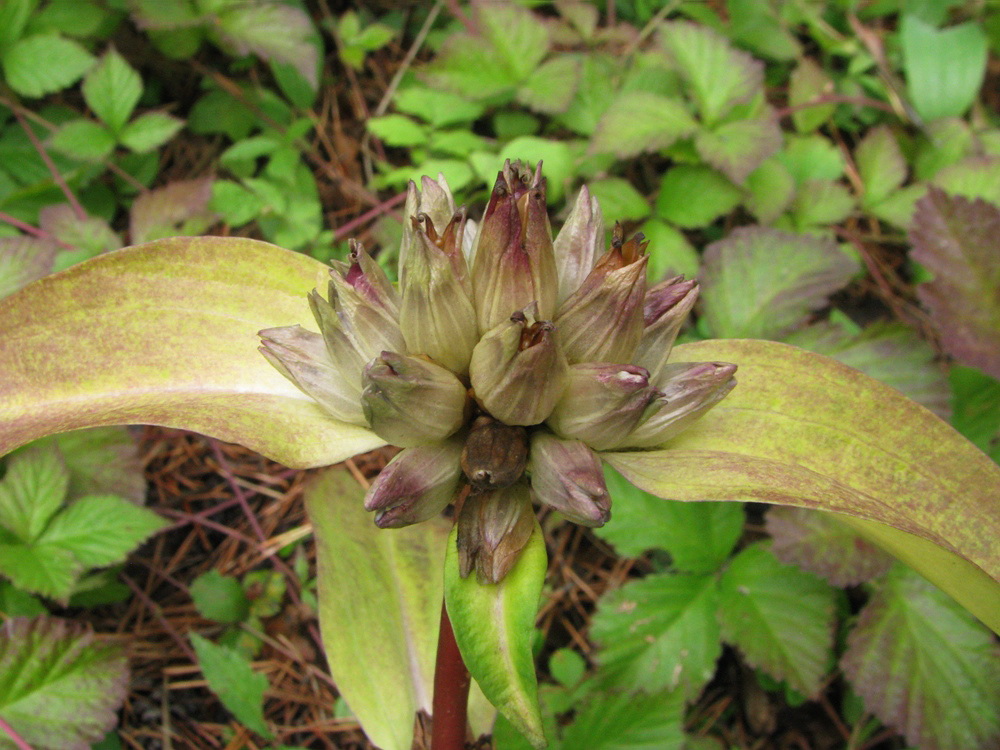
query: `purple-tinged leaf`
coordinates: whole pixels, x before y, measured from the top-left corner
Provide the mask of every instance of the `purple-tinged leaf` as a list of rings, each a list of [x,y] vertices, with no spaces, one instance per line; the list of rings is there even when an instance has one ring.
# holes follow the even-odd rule
[[[43,277],[52,270],[57,248],[56,244],[50,241],[26,236],[0,238],[0,299],[9,295],[31,282]]]
[[[1000,467],[943,421],[892,388],[834,360],[771,341],[719,340],[676,346],[671,358],[677,361],[726,361],[739,365],[736,388],[701,419],[659,451],[604,453],[602,457],[639,487],[660,497],[691,501],[706,500],[755,501],[821,509],[846,514],[843,519],[940,586],[990,626],[1000,631],[1000,494]]]
[[[862,201],[866,207],[871,207],[886,199],[903,184],[907,175],[907,164],[897,141],[891,130],[884,126],[880,126],[869,131],[855,149],[855,158],[864,189]]]
[[[110,250],[119,249],[122,245],[120,238],[103,219],[88,216],[81,220],[70,205],[65,203],[47,206],[41,210],[39,217],[40,228],[49,233],[60,242],[73,246],[75,250],[60,252],[56,259],[55,270],[62,270],[70,265]]]
[[[238,238],[180,238],[163,240],[101,256],[23,289],[0,303],[0,368],[4,373],[4,387],[0,392],[0,454],[39,436],[87,426],[148,423],[185,428],[243,444],[287,464],[302,467],[330,464],[383,443],[369,430],[333,420],[266,361],[257,350],[259,329],[311,321],[307,292],[326,283],[326,266],[308,257],[261,242]]]
[[[737,120],[720,125],[710,130],[700,130],[695,137],[695,146],[700,156],[709,164],[720,170],[736,184],[743,185],[749,175],[769,157],[780,149],[782,142],[782,134],[777,122],[770,117],[770,111],[766,110],[758,119]]]
[[[174,235],[196,235],[205,229],[217,215],[207,207],[212,197],[213,179],[208,176],[199,179],[176,181],[137,197],[130,212],[130,238],[134,245]]]
[[[128,680],[127,661],[120,648],[97,641],[89,629],[64,620],[45,616],[36,618],[10,618],[0,628],[0,716],[26,741],[36,748],[58,748],[62,750],[87,750],[117,723],[116,713],[124,698]]]
[[[838,521],[836,517],[802,508],[786,507],[774,507],[768,510],[766,518],[767,530],[773,539],[772,551],[781,562],[796,565],[827,580],[830,584],[841,587],[851,586],[868,581],[887,571],[892,566],[893,558],[883,550],[859,536],[856,532]]]
[[[620,94],[602,115],[591,143],[591,151],[599,154],[612,153],[621,158],[627,158],[643,152],[655,152],[668,147],[679,138],[692,134],[697,126],[683,100],[645,91],[627,91]]]
[[[310,18],[302,9],[279,2],[267,1],[251,3],[230,3],[218,14],[217,29],[223,40],[241,54],[252,53],[265,60],[289,63],[305,78],[314,89],[318,87],[318,70],[320,53],[314,41],[316,34]]]
[[[788,102],[790,107],[795,108],[791,116],[796,129],[799,133],[807,133],[815,130],[832,117],[836,108],[836,103],[815,104],[822,97],[835,93],[834,82],[819,64],[808,57],[802,57],[790,77]]]
[[[800,324],[810,312],[825,305],[829,295],[846,285],[857,270],[857,263],[843,253],[832,240],[755,227],[734,230],[726,239],[710,244],[705,252],[701,297],[707,322],[713,333],[720,337],[778,337]]]
[[[135,441],[126,429],[119,427],[106,427],[68,432],[33,441],[32,445],[54,442],[69,471],[69,487],[67,495],[70,501],[84,496],[110,494],[125,498],[139,505],[145,504],[146,494],[146,484],[142,470],[142,466]]]
[[[918,204],[910,232],[913,258],[935,275],[932,281],[918,285],[917,292],[922,303],[927,306],[935,323],[942,335],[942,347],[962,363],[973,365],[1000,379],[1000,232],[1000,207],[980,199],[973,201],[963,197],[953,197],[933,187]]]
[[[913,572],[898,566],[885,580],[861,612],[857,624],[848,637],[848,647],[841,660],[842,669],[855,691],[863,697],[867,709],[906,736],[909,743],[924,750],[989,750],[1000,746],[1000,650],[991,634],[939,590]]]

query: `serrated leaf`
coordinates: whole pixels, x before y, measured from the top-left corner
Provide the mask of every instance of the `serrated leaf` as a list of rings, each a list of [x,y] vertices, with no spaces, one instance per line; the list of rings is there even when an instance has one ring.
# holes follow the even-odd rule
[[[612,518],[606,525],[594,530],[595,534],[612,544],[621,556],[636,557],[651,549],[662,549],[670,553],[672,568],[679,571],[706,573],[714,571],[727,559],[742,531],[744,516],[742,506],[725,503],[683,503],[659,498],[637,488],[612,469],[605,469],[607,487],[612,498]]]
[[[0,454],[50,432],[117,423],[158,423],[187,428],[226,440],[237,440],[288,465],[327,465],[383,444],[370,430],[334,420],[265,361],[256,350],[258,330],[311,320],[306,295],[313,287],[325,285],[326,267],[316,260],[257,241],[235,238],[174,238],[104,255],[30,286],[0,302],[0,368],[4,373],[4,388],[0,390]],[[41,318],[32,311],[45,309]],[[106,366],[112,355],[115,367]]]
[[[643,91],[627,91],[619,95],[611,104],[601,118],[593,137],[590,148],[594,153],[612,153],[621,158],[627,158],[646,151],[657,151],[668,147],[678,139],[694,132],[697,125],[682,101]]]
[[[154,190],[139,195],[133,203],[130,213],[130,237],[133,245],[174,235],[199,235],[214,220],[215,214],[207,207],[211,199],[214,181],[210,176],[196,179],[175,181]]]
[[[930,120],[946,117],[960,117],[969,108],[977,96],[985,75],[987,58],[987,40],[978,23],[970,22],[944,29],[935,29],[915,15],[904,14],[901,21],[900,40],[903,56],[903,67],[912,104],[923,119]]]
[[[68,156],[84,161],[99,161],[105,158],[113,151],[115,144],[114,136],[101,124],[80,118],[63,125],[52,135],[51,144],[54,149]]]
[[[525,81],[541,62],[548,51],[550,43],[548,27],[526,9],[510,3],[476,3],[474,7],[475,23],[483,38],[493,49],[514,80]]]
[[[517,91],[517,101],[536,111],[547,114],[557,114],[565,111],[574,99],[580,74],[580,61],[577,55],[560,55],[549,60],[537,67],[527,78]]]
[[[242,584],[234,577],[224,575],[213,569],[197,577],[190,586],[191,596],[197,610],[203,617],[223,623],[238,623],[246,619],[250,611],[250,603],[246,596]]]
[[[13,534],[22,542],[29,543],[36,540],[65,500],[69,479],[68,472],[58,452],[52,447],[39,446],[27,448],[8,460],[6,473],[0,483],[0,526]]]
[[[401,88],[393,100],[395,107],[401,111],[419,117],[436,129],[458,124],[470,123],[480,117],[484,109],[483,105],[452,93],[414,85]]]
[[[770,224],[781,215],[794,197],[795,189],[795,181],[785,165],[778,159],[772,157],[764,162],[747,177],[744,187],[749,193],[744,202],[748,210],[764,225]]]
[[[116,712],[124,699],[128,680],[127,660],[119,647],[96,641],[90,630],[74,623],[50,617],[33,618],[11,618],[0,629],[0,717],[10,724],[25,741],[38,748],[59,748],[63,750],[87,750],[117,723]]]
[[[444,569],[445,600],[459,650],[471,675],[489,701],[537,748],[546,748],[537,696],[537,682],[532,651],[534,623],[547,565],[547,558],[542,532],[536,521],[532,534],[510,572],[498,584],[480,584],[475,575],[460,578],[457,545],[457,525],[449,536]]]
[[[68,550],[85,568],[102,567],[123,561],[132,550],[148,537],[169,525],[167,521],[151,511],[114,496],[93,496],[78,499],[53,518],[39,539],[39,543]]]
[[[698,228],[706,226],[733,210],[741,201],[742,195],[739,189],[718,172],[705,166],[680,164],[669,169],[663,177],[655,206],[657,215],[683,228]],[[699,200],[690,199],[696,195]]]
[[[642,219],[649,215],[651,209],[645,198],[626,180],[612,177],[593,181],[588,185],[591,195],[598,199],[604,217],[609,221],[625,221]]]
[[[575,720],[564,732],[562,742],[563,748],[586,748],[590,750],[680,750],[684,747],[683,714],[684,704],[679,690],[671,693],[637,694],[595,694],[578,710]]]
[[[142,115],[126,125],[120,133],[120,142],[125,146],[138,153],[145,153],[160,147],[176,134],[184,125],[184,121],[170,115],[159,112],[151,112]]]
[[[210,689],[236,718],[248,728],[269,740],[273,736],[263,716],[263,697],[269,685],[267,677],[254,671],[246,657],[234,650],[211,642],[196,633],[190,633],[189,637],[197,655],[198,665]]]
[[[995,204],[1000,204],[1000,159],[996,156],[973,156],[944,167],[934,175],[932,182],[945,192],[972,200],[980,198]]]
[[[59,241],[83,251],[85,257],[91,257],[100,253],[120,248],[122,245],[119,237],[104,220],[98,217],[90,216],[81,219],[70,205],[65,203],[45,206],[39,213],[39,226]],[[57,260],[57,266],[63,262],[61,255]]]
[[[810,132],[816,129],[833,116],[837,104],[812,104],[823,97],[835,93],[833,82],[820,65],[810,58],[806,57],[801,59],[790,77],[788,101],[790,107],[803,107],[791,113],[796,130],[802,133]]]
[[[95,58],[78,43],[54,34],[38,34],[21,38],[3,52],[2,63],[7,83],[19,94],[29,97],[39,97],[61,90],[75,83],[93,65]]]
[[[0,238],[0,298],[9,295],[31,282],[43,277],[52,270],[57,247],[52,241],[31,237],[19,236]]]
[[[855,149],[855,159],[864,188],[863,201],[866,207],[875,205],[889,197],[905,181],[907,173],[907,164],[897,141],[891,131],[886,126],[880,126],[869,131]]]
[[[684,22],[664,24],[661,40],[690,87],[702,121],[709,127],[713,126],[736,105],[748,101],[763,90],[763,64],[746,53],[734,49],[724,36],[706,27]]]
[[[787,564],[793,564],[825,579],[832,585],[840,587],[852,586],[869,581],[887,571],[893,563],[893,557],[859,536],[856,532],[838,521],[835,516],[801,508],[773,507],[768,510],[766,517],[767,532],[773,537],[772,551],[779,560]]]
[[[719,620],[724,640],[738,647],[751,665],[762,669],[776,679],[787,681],[791,687],[808,696],[815,696],[820,689],[822,679],[831,665],[833,641],[835,591],[818,577],[778,561],[766,544],[758,543],[746,548],[734,558],[720,580]]]
[[[593,52],[584,56],[581,65],[581,71],[576,94],[568,109],[555,117],[558,121],[578,134],[589,137],[594,133],[604,113],[608,110],[615,96],[614,90],[607,83],[618,74],[618,67],[610,56]]]
[[[97,117],[115,134],[119,133],[131,116],[142,94],[143,86],[138,72],[131,67],[114,48],[108,50],[96,65],[89,70],[82,85],[82,91],[87,104]]]
[[[897,565],[862,611],[855,627],[849,635],[841,666],[852,687],[863,697],[868,710],[905,735],[910,744],[929,750],[948,750],[959,747],[974,750],[994,748],[1000,740],[1000,652],[992,635],[944,594],[915,573]]]
[[[789,213],[795,228],[799,230],[806,230],[814,227],[838,223],[850,215],[854,207],[854,199],[847,187],[841,183],[828,180],[809,180],[800,185],[789,208]]]
[[[956,429],[1000,464],[1000,382],[973,368],[956,365],[951,368],[949,379],[954,396],[951,422]]]
[[[616,690],[652,692],[678,689],[687,702],[693,702],[715,671],[715,664],[722,652],[721,635],[716,619],[719,597],[715,575],[658,574],[628,584],[603,596],[591,621],[590,636],[598,645],[596,659],[602,684]]]
[[[839,149],[826,138],[817,134],[806,136],[787,136],[785,147],[775,156],[788,169],[798,185],[810,180],[837,180],[843,175],[844,161]]]
[[[83,568],[69,550],[37,542],[18,542],[9,544],[0,543],[0,572],[16,586],[22,590],[48,597],[65,605]]]
[[[254,54],[266,60],[283,62],[292,65],[314,89],[318,87],[318,70],[320,54],[314,42],[316,32],[308,15],[301,8],[279,2],[268,1],[250,4],[244,3],[229,3],[218,16],[218,31],[226,42],[234,47],[239,54]]]
[[[39,599],[17,588],[9,581],[0,579],[0,622],[16,617],[32,617],[49,613],[46,608]]]
[[[810,312],[825,305],[829,295],[846,285],[857,270],[856,262],[844,254],[833,241],[756,227],[736,229],[726,239],[713,243],[706,248],[702,276],[702,299],[706,321],[714,334],[721,337],[744,337],[775,338],[800,324]]]
[[[426,143],[428,136],[426,129],[404,115],[392,114],[384,116],[371,118],[366,122],[366,129],[390,146],[413,146]]]
[[[710,130],[700,130],[695,137],[695,145],[698,152],[707,163],[722,172],[735,183],[742,185],[750,174],[768,158],[777,152],[782,144],[782,134],[777,122],[769,117],[754,119],[738,120],[722,124]]]
[[[934,274],[934,280],[917,286],[918,297],[929,310],[933,321],[942,334],[942,345],[946,351],[964,363],[973,365],[996,377],[1000,377],[1000,264],[996,261],[1000,252],[1000,207],[982,200],[971,201],[962,197],[952,197],[936,188],[931,188],[926,196],[919,201],[910,232],[913,258]]]

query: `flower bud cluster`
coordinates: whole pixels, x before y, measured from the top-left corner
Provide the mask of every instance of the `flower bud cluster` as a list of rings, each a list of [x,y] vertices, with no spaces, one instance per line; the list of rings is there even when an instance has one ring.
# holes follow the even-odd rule
[[[261,331],[263,354],[334,419],[368,427],[387,442],[404,448],[374,481],[364,502],[380,527],[393,528],[432,518],[457,499],[459,563],[463,577],[475,571],[482,583],[499,582],[509,571],[534,529],[533,502],[546,504],[568,519],[587,526],[601,526],[610,518],[610,499],[601,468],[600,451],[659,448],[725,396],[735,384],[735,366],[723,363],[667,363],[671,348],[698,295],[697,283],[677,277],[647,288],[645,242],[640,234],[628,239],[616,224],[610,248],[603,253],[604,224],[597,201],[583,187],[559,235],[552,239],[540,163],[532,172],[508,161],[500,172],[479,227],[455,203],[443,177],[408,186],[397,288],[359,243],[352,243],[348,263],[333,263],[327,298],[314,291],[309,298],[320,333],[296,326]]]

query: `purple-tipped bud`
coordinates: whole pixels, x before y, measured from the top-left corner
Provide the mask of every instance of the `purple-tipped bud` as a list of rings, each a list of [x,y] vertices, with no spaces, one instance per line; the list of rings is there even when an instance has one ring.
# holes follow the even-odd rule
[[[454,215],[440,235],[429,217],[424,213],[412,219],[415,232],[401,282],[401,328],[408,350],[412,353],[424,354],[457,373],[467,373],[473,349],[479,338],[470,280],[462,247],[466,220],[464,209]]]
[[[367,361],[356,346],[352,338],[345,332],[334,308],[317,290],[313,290],[308,297],[311,309],[319,327],[327,349],[345,387],[349,388],[359,403],[362,389],[362,373],[364,365]]]
[[[536,499],[560,512],[570,520],[588,527],[598,527],[604,525],[610,518],[611,499],[608,493],[599,457],[586,445],[579,440],[562,440],[546,432],[538,431],[532,436],[529,467],[532,490]]]
[[[560,307],[555,320],[560,345],[570,363],[587,362],[629,362],[635,352],[643,333],[643,301],[646,290],[646,265],[649,257],[642,254],[647,244],[639,234],[624,243],[620,225],[616,225],[612,247],[599,261],[580,287]]]
[[[646,368],[650,373],[651,382],[657,382],[661,371],[666,362],[679,331],[696,301],[699,291],[697,282],[693,280],[686,281],[681,277],[674,277],[655,286],[647,292],[644,305],[644,317],[645,327],[633,361],[636,365]]]
[[[528,485],[522,481],[501,489],[483,493],[470,494],[463,505],[458,520],[457,546],[459,559],[460,575],[465,578],[475,568],[480,583],[491,584],[501,581],[513,566],[532,533],[535,523]]]
[[[680,433],[728,394],[736,384],[734,374],[738,366],[726,363],[673,363],[664,366],[658,381],[658,394],[651,406],[648,418],[614,444],[605,447],[609,449],[630,448],[652,448],[662,444]]]
[[[437,181],[425,176],[421,180],[422,193],[412,180],[408,183],[407,196],[404,208],[403,235],[399,253],[399,272],[401,285],[405,278],[410,251],[416,241],[416,228],[411,221],[422,214],[427,216],[432,227],[441,235],[456,210],[455,203],[444,176],[439,174]]]
[[[365,510],[376,512],[375,523],[381,528],[397,528],[426,520],[439,514],[454,499],[461,480],[459,457],[462,445],[458,440],[453,440],[440,443],[408,448],[397,454],[379,474],[367,492],[364,503]]]
[[[359,402],[357,391],[345,383],[324,342],[323,336],[297,326],[264,329],[258,333],[262,341],[261,352],[281,373],[308,395],[317,401],[322,408],[337,419],[354,424],[365,425],[366,421]]]
[[[604,243],[604,222],[599,203],[596,198],[591,196],[587,186],[582,186],[566,222],[553,242],[554,251],[559,277],[559,288],[558,301],[559,305],[578,289],[590,273]]]
[[[472,275],[479,330],[485,333],[509,318],[512,313],[536,301],[541,319],[551,320],[555,312],[558,289],[558,277],[546,207],[545,188],[539,169],[533,175],[508,161],[499,174],[477,235],[473,258]]]
[[[528,308],[516,313],[485,335],[473,350],[470,366],[470,379],[476,398],[486,411],[506,424],[527,426],[540,423],[548,416],[562,392],[568,365],[558,346],[551,323],[537,319],[535,310]]]
[[[563,395],[547,420],[548,426],[562,438],[580,440],[595,450],[605,450],[616,445],[635,428],[645,416],[656,391],[649,382],[647,371],[636,366],[599,363],[584,363],[571,366]]]
[[[431,361],[420,357],[406,356],[386,351],[365,366],[363,378],[362,408],[372,430],[389,443],[403,447],[409,447],[441,441],[453,434],[462,426],[466,415],[467,401],[466,388],[453,373]]]

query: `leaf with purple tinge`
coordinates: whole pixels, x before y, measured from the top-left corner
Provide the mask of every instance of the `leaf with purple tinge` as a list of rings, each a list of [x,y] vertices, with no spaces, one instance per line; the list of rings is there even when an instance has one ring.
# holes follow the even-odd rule
[[[832,240],[755,227],[734,230],[726,239],[710,244],[705,252],[701,295],[706,319],[713,334],[720,337],[744,337],[777,338],[802,323],[810,312],[825,305],[829,295],[846,285],[858,269],[856,262],[843,253]]]
[[[783,134],[768,107],[764,112],[755,119],[738,120],[722,124],[714,128],[699,131],[695,138],[695,145],[698,152],[706,162],[723,172],[735,183],[742,185],[750,174],[763,162],[781,148]]]
[[[20,236],[0,238],[0,299],[16,291],[31,282],[43,277],[52,271],[57,245],[51,241],[34,237]]]
[[[980,199],[972,201],[963,197],[953,197],[936,188],[931,188],[926,196],[919,201],[910,232],[913,258],[934,274],[934,280],[917,286],[918,297],[930,311],[932,319],[942,334],[942,344],[946,351],[960,361],[977,367],[995,377],[1000,377],[1000,262],[1000,207]]]
[[[313,41],[315,30],[309,17],[301,8],[274,2],[261,3],[230,3],[219,13],[215,28],[225,41],[242,54],[252,53],[266,60],[283,62],[293,65],[314,89],[318,86],[318,72],[320,53]]]
[[[766,514],[767,531],[773,538],[772,552],[784,563],[794,564],[825,579],[833,585],[842,587],[856,585],[870,580],[887,571],[893,563],[893,557],[861,537],[854,531],[838,521],[835,516],[800,508],[786,507],[771,507]]]
[[[680,138],[691,134],[698,127],[683,100],[645,91],[627,91],[621,93],[608,108],[600,119],[590,147],[593,154],[613,153],[621,158],[629,158],[645,151],[654,152],[668,147]]]
[[[989,750],[1000,745],[1000,651],[992,635],[943,593],[915,573],[898,565],[887,577],[861,612],[840,664],[854,690],[861,695],[868,710],[905,735],[909,743],[924,750]]]
[[[89,628],[48,616],[35,618],[10,618],[0,628],[0,717],[8,723],[33,747],[66,750],[87,750],[117,723],[116,712],[124,699],[128,680],[127,660],[119,647],[96,641]]]
[[[130,212],[130,238],[134,245],[178,234],[195,235],[204,231],[217,215],[207,207],[212,197],[213,178],[203,177],[198,179],[175,181],[137,197]]]

